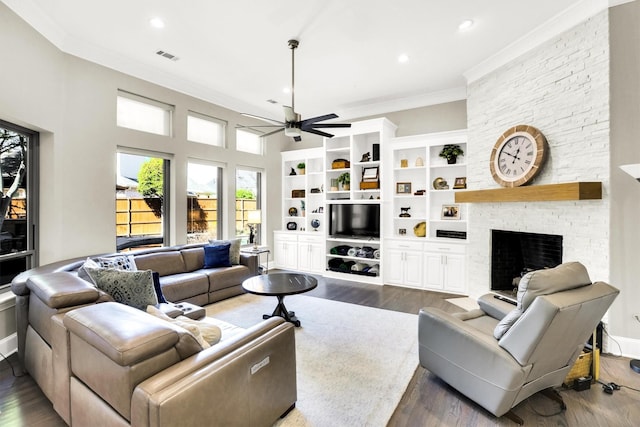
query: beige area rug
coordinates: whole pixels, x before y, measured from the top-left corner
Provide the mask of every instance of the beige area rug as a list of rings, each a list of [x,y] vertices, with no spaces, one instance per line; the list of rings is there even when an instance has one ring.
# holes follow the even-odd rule
[[[469,311],[476,309],[479,309],[479,305],[477,304],[476,300],[473,299],[468,297],[460,297],[458,298],[452,298],[446,299],[446,301],[457,306]]]
[[[385,426],[396,408],[418,365],[417,315],[395,312],[300,295],[286,297],[285,302],[288,309],[295,312],[303,325],[296,330],[298,400],[295,409],[275,425],[284,427],[315,426]],[[277,302],[276,298],[247,294],[207,306],[207,315],[243,327],[248,327],[261,321],[263,314],[272,312]]]

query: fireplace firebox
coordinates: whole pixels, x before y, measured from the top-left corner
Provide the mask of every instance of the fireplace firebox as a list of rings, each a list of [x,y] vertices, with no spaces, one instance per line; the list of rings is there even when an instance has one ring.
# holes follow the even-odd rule
[[[519,278],[529,271],[547,268],[552,268],[562,263],[563,245],[563,236],[557,235],[499,230],[492,230],[491,239],[491,291],[512,291],[516,288]]]

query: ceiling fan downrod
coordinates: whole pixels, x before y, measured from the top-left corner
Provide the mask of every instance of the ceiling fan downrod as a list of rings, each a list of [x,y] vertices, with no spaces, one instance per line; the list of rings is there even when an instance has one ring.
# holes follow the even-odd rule
[[[290,46],[292,56],[291,65],[291,107],[294,112],[295,110],[295,103],[294,99],[295,89],[295,49],[297,49],[299,45],[299,40],[292,39],[288,41],[289,48]]]

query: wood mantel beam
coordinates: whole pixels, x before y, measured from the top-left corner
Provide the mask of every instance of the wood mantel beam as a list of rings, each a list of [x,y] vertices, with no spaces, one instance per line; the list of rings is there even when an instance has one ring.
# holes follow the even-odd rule
[[[480,190],[471,190],[457,191],[455,194],[455,203],[487,203],[510,202],[551,201],[564,201],[593,200],[602,199],[602,182],[572,182],[566,183],[516,187],[512,188],[503,188]]]

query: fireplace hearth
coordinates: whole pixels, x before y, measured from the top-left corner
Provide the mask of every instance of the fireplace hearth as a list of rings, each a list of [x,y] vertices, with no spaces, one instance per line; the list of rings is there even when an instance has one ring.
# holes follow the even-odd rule
[[[563,243],[563,236],[557,235],[499,230],[492,230],[491,239],[491,291],[512,291],[516,288],[519,278],[529,271],[547,268],[552,268],[562,263]]]

